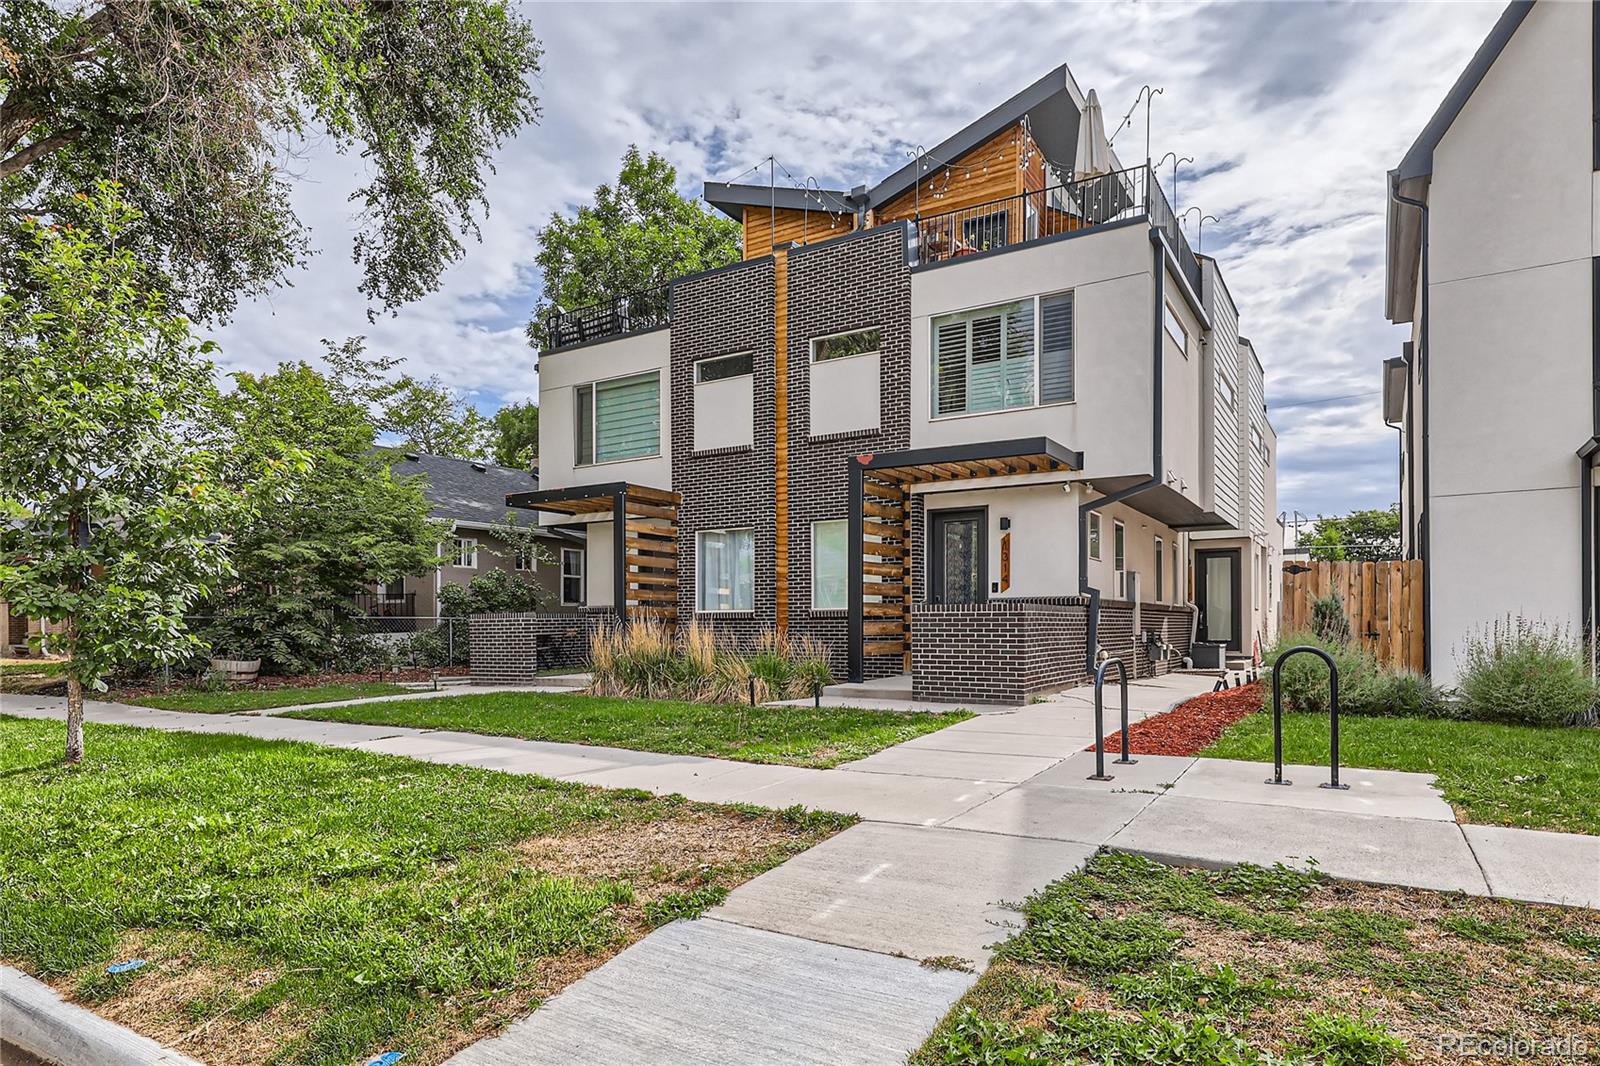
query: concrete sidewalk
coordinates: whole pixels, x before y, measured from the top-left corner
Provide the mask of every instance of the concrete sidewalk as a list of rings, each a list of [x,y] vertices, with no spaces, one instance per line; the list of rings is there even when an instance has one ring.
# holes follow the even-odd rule
[[[738,888],[704,920],[667,926],[630,948],[494,1039],[469,1048],[451,1061],[465,1065],[505,1062],[899,1062],[970,983],[971,974],[926,970],[911,960],[957,957],[981,967],[1018,918],[1008,904],[1079,868],[1102,847],[1201,865],[1280,862],[1348,879],[1600,908],[1600,838],[1458,824],[1427,774],[1343,770],[1347,791],[1320,789],[1326,767],[1287,766],[1291,787],[1266,785],[1264,764],[1142,755],[1133,766],[1106,760],[1113,781],[1088,781],[1094,769],[1092,697],[1080,691],[1021,708],[995,710],[837,769],[817,770],[436,731],[238,715],[207,716],[94,703],[87,708],[91,721],[295,740],[700,799],[856,812],[864,822]],[[1211,686],[1210,677],[1171,677],[1130,686],[1131,719],[1153,715]],[[61,699],[6,697],[2,711],[31,717],[59,717]],[[1108,707],[1107,732],[1119,727]]]

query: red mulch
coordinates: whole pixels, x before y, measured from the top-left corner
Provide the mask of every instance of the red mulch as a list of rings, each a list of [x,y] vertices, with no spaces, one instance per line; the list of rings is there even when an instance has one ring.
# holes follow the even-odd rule
[[[232,686],[239,689],[272,689],[286,687],[306,687],[341,684],[423,682],[430,680],[431,668],[418,667],[396,670],[275,676],[263,676],[248,684]],[[162,691],[157,683],[138,685],[117,685],[116,690],[119,695],[130,696],[155,695]],[[470,671],[466,666],[436,668],[439,676],[464,676]]]
[[[1261,684],[1254,683],[1240,687],[1200,695],[1189,700],[1170,711],[1134,723],[1130,730],[1130,750],[1133,754],[1184,756],[1196,755],[1218,739],[1232,725],[1261,708]],[[1105,737],[1105,750],[1112,751],[1120,749],[1121,735],[1119,731]]]

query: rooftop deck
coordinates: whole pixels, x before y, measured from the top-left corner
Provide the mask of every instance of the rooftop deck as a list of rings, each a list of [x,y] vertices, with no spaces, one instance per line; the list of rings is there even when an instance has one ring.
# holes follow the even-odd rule
[[[919,214],[911,220],[913,263],[927,265],[1008,248],[1144,217],[1164,234],[1188,283],[1198,292],[1201,284],[1201,269],[1166,195],[1148,166],[1140,166],[941,213]],[[571,310],[552,308],[541,317],[543,352],[660,328],[671,324],[670,282]]]

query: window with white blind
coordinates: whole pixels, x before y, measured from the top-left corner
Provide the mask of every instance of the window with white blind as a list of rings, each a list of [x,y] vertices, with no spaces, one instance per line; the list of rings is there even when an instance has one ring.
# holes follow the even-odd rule
[[[750,528],[729,530],[701,531],[697,536],[697,609],[702,612],[753,611],[754,557],[753,532]]]
[[[585,598],[585,557],[582,549],[563,548],[561,554],[561,604],[566,605],[583,605]]]
[[[660,455],[660,394],[659,371],[639,375],[578,386],[575,393],[576,464],[581,465]]]
[[[848,562],[847,544],[848,524],[846,520],[826,520],[812,523],[812,609],[817,611],[830,610],[843,610],[847,608]]]
[[[1074,397],[1073,302],[1071,293],[1062,293],[935,318],[932,323],[932,413],[934,417],[998,411],[1071,401]]]

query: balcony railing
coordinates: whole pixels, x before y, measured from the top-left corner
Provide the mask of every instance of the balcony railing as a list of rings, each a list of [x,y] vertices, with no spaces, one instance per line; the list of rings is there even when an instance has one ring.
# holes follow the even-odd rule
[[[356,607],[363,614],[370,617],[409,617],[415,615],[415,593],[392,594],[384,592],[375,593],[359,593],[352,596]]]
[[[571,345],[644,331],[670,324],[670,301],[667,284],[639,290],[572,310],[552,308],[541,317],[542,336],[541,349],[546,351]]]
[[[915,221],[917,262],[927,264],[980,253],[1145,216],[1166,234],[1187,279],[1199,291],[1199,266],[1161,188],[1147,167],[1142,166],[1057,185],[939,214],[920,216]]]

